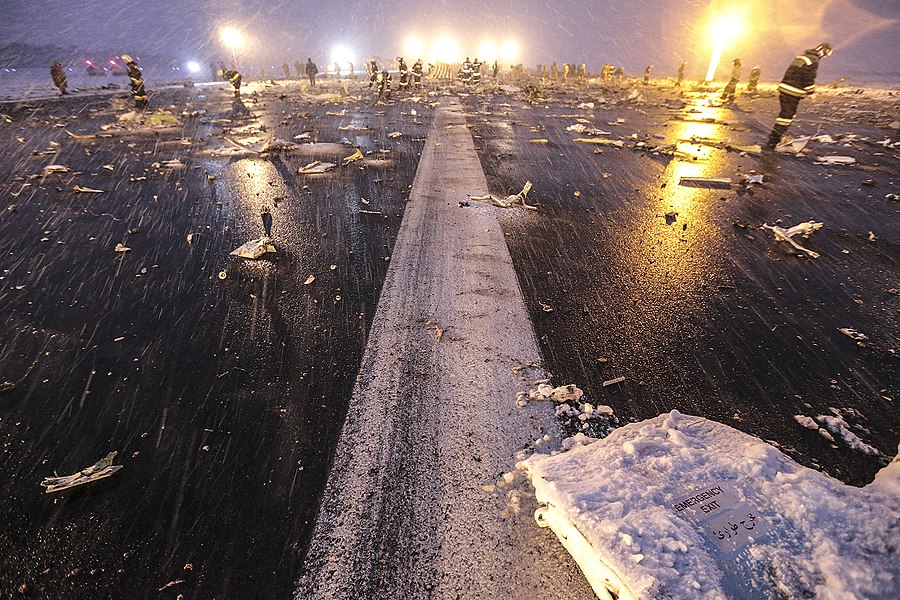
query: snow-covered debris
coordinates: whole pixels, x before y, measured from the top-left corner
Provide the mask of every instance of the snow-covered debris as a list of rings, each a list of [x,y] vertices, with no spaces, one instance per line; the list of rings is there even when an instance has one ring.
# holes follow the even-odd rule
[[[848,425],[844,419],[840,416],[820,415],[815,418],[821,424],[832,434],[842,440],[853,449],[867,454],[877,456],[881,454],[878,450],[862,441],[857,435],[850,430]]]
[[[535,388],[526,393],[519,393],[527,395],[528,399],[534,401],[540,401],[551,400],[560,403],[571,401],[578,401],[583,395],[583,391],[575,385],[571,384],[555,387],[545,383],[540,383],[536,389]]]
[[[768,444],[725,425],[673,411],[653,419],[623,426],[605,438],[553,456],[536,454],[519,464],[531,479],[538,501],[544,505],[536,514],[539,524],[550,526],[581,567],[599,598],[609,599],[611,589],[619,599],[796,598],[900,598],[900,579],[896,564],[896,544],[900,536],[900,464],[894,462],[864,488],[854,488],[798,464]]]

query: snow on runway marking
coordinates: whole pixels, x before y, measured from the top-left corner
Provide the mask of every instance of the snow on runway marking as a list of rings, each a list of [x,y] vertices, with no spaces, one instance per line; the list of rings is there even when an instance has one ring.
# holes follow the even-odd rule
[[[522,409],[514,408],[515,393],[526,385],[512,369],[541,359],[508,250],[493,208],[485,206],[458,207],[458,201],[489,189],[462,111],[456,103],[437,109],[402,222],[318,518],[297,595],[301,599],[358,597],[561,598],[593,598],[592,592],[565,551],[532,521],[533,502],[504,492],[488,493],[482,490],[513,469],[515,453],[545,434],[560,435],[550,406],[536,403]],[[528,380],[542,377],[544,373],[532,371]]]

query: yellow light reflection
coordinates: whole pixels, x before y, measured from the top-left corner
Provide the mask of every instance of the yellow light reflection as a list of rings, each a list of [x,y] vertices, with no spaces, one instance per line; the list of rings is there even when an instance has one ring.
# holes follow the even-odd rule
[[[679,185],[681,177],[721,177],[725,166],[721,160],[723,150],[709,146],[678,143],[679,155],[670,160],[661,178],[646,188],[643,207],[627,226],[632,233],[626,239],[621,256],[626,270],[634,276],[627,286],[633,296],[633,309],[640,315],[638,328],[646,328],[647,335],[661,328],[669,328],[689,315],[703,299],[710,280],[715,277],[720,263],[722,240],[721,224],[715,219],[718,191]],[[666,143],[673,144],[693,138],[705,138],[712,141],[723,141],[723,127],[715,123],[674,120],[668,129]],[[720,116],[721,108],[697,107],[706,112],[690,117],[699,120]],[[667,218],[667,213],[676,215]]]

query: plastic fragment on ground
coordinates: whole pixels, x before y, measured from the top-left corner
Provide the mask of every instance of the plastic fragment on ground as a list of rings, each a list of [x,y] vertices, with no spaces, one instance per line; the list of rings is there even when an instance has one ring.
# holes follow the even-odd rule
[[[741,174],[742,182],[748,184],[762,184],[765,182],[763,181],[764,177],[763,174]]]
[[[276,253],[277,251],[271,243],[271,239],[265,236],[258,239],[249,241],[244,244],[230,253],[231,255],[249,259],[258,259],[268,253]]]
[[[567,131],[591,135],[611,135],[611,132],[606,131],[586,126],[587,125],[580,123],[579,123],[568,126],[566,129]]]
[[[732,183],[730,178],[693,177],[692,177],[681,177],[679,180],[679,185],[691,187],[697,187],[714,188],[727,189],[731,187]]]
[[[184,163],[177,159],[166,160],[159,163],[159,168],[163,168],[173,170],[178,170],[182,169],[186,167],[185,163]]]
[[[293,150],[298,146],[281,138],[275,138],[269,142],[262,148],[261,152],[281,152]]]
[[[97,135],[87,134],[77,134],[73,133],[67,129],[65,131],[68,135],[74,139],[79,140],[84,140],[95,139]]]
[[[50,164],[44,167],[41,174],[44,175],[67,173],[71,172],[71,169],[63,165]]]
[[[856,159],[850,156],[832,155],[824,156],[818,157],[815,161],[816,164],[831,165],[851,165],[856,163]]]
[[[114,252],[119,253],[123,253],[123,254],[131,251],[131,248],[125,246],[121,243],[117,243],[114,249]]]
[[[0,382],[0,393],[6,393],[14,390],[16,387],[15,383],[8,381]]]
[[[727,144],[727,148],[734,151],[746,153],[751,154],[761,154],[762,150],[761,145],[745,145]]]
[[[78,185],[73,185],[72,190],[79,193],[105,193],[105,191],[103,190],[85,187]]]
[[[549,143],[549,140],[545,138],[540,138],[542,139],[533,139],[528,141],[532,144],[545,144]]]
[[[122,469],[123,465],[113,465],[112,463],[118,452],[112,451],[104,458],[75,474],[60,477],[58,476],[44,478],[39,485],[45,488],[45,493],[51,493],[67,489],[102,479],[110,476]]]
[[[333,170],[337,165],[333,163],[317,161],[313,162],[299,168],[298,171],[299,174],[320,174]]]
[[[395,131],[390,133],[386,136],[389,138],[394,139],[401,137],[403,135],[400,131]]]
[[[812,258],[819,258],[819,254],[804,247],[793,240],[794,236],[800,235],[805,238],[822,227],[823,223],[810,220],[810,221],[798,224],[788,229],[785,229],[777,225],[771,226],[764,224],[762,228],[772,230],[777,241],[784,241],[790,244],[796,249],[806,254]]]
[[[607,380],[602,383],[603,387],[607,387],[611,385],[613,385],[624,382],[626,378],[624,376],[620,376],[609,380]]]
[[[855,330],[851,328],[839,328],[838,331],[844,335],[854,340],[863,342],[869,340],[868,336]]]
[[[304,282],[303,285],[308,285],[312,284],[315,280],[315,276],[311,274],[308,277]]]
[[[776,146],[775,151],[782,153],[789,153],[800,154],[808,144],[811,139],[811,136],[801,136],[803,137],[794,138],[786,137]]]
[[[150,126],[155,127],[171,126],[178,125],[179,123],[178,119],[170,113],[161,111],[152,114],[147,118],[147,122]]]
[[[598,145],[611,146],[619,148],[623,148],[625,145],[623,141],[619,140],[612,140],[600,138],[574,138],[574,142]]]
[[[585,103],[580,103],[577,107],[577,108],[582,109],[591,110],[595,108],[595,106],[594,102],[583,102]]]
[[[349,156],[344,158],[342,162],[344,166],[348,165],[353,162],[363,159],[364,157],[360,149],[356,148],[355,152]]]

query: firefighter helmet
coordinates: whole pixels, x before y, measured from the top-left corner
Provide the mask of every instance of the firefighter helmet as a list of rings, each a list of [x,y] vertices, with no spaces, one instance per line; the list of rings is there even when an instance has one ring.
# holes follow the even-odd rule
[[[133,59],[130,55],[126,54],[122,54],[120,58],[123,62],[128,63],[132,63]]]
[[[833,49],[830,43],[823,43],[819,45],[815,49],[816,54],[820,57],[829,56],[833,53]]]

